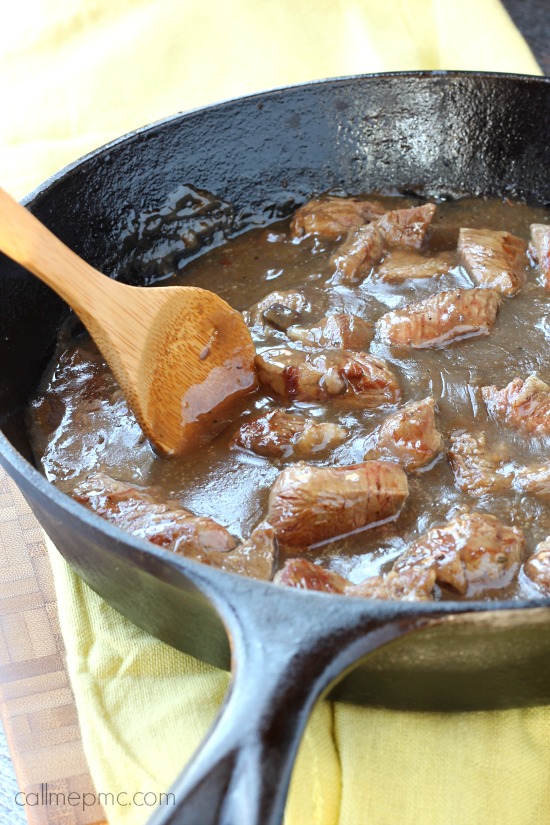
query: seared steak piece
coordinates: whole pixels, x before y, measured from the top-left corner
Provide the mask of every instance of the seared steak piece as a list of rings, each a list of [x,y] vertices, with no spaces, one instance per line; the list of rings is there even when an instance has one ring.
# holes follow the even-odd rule
[[[387,283],[401,283],[410,279],[436,278],[448,272],[453,263],[453,254],[446,252],[437,253],[428,258],[415,252],[395,250],[386,256],[376,271],[376,278]]]
[[[388,312],[377,321],[376,326],[380,338],[385,344],[417,348],[436,348],[473,336],[488,335],[493,328],[501,299],[496,291],[487,289],[456,289],[437,294],[427,299],[409,304],[401,309]]]
[[[522,468],[516,471],[513,483],[513,487],[517,490],[544,497],[550,496],[550,463]]]
[[[175,500],[161,501],[154,489],[134,486],[115,480],[104,474],[96,473],[80,484],[72,493],[73,498],[110,522],[138,537],[190,558],[224,570],[259,579],[270,580],[273,576],[277,553],[277,543],[273,527],[265,522],[257,526],[247,540],[238,545],[226,529],[210,518],[197,516],[186,510]]]
[[[435,581],[435,571],[426,569],[412,569],[405,571],[400,575],[392,572],[368,578],[358,584],[352,584],[341,575],[303,558],[294,558],[286,561],[284,567],[273,577],[276,583],[296,588],[349,595],[349,596],[392,600],[417,601],[427,601],[432,599],[432,592]]]
[[[378,220],[376,224],[384,239],[387,247],[392,248],[420,250],[426,242],[431,223],[436,211],[436,204],[429,203],[418,207],[390,211]]]
[[[550,434],[550,387],[533,373],[525,381],[520,378],[516,378],[504,388],[499,389],[495,386],[481,387],[482,396],[491,417],[519,430],[541,436]]]
[[[294,456],[305,458],[317,452],[335,447],[347,437],[347,431],[341,426],[326,422],[317,422],[310,418],[288,413],[282,410],[275,410],[242,425],[231,441],[231,445],[250,451],[262,456],[273,458],[287,458]]]
[[[355,198],[322,197],[313,199],[297,210],[290,224],[291,236],[295,238],[313,234],[327,240],[335,240],[344,235],[351,229],[376,219],[385,213],[385,209],[379,204]]]
[[[400,390],[396,377],[382,360],[363,353],[353,353],[346,350],[327,350],[309,353],[282,347],[266,349],[254,359],[260,384],[287,403],[294,401],[325,401],[333,399],[343,399],[361,408],[373,408],[386,404],[394,404],[400,399]]]
[[[349,583],[344,577],[304,558],[299,557],[287,560],[282,568],[275,574],[274,581],[279,584],[295,588],[342,594]]]
[[[280,544],[295,547],[308,547],[338,536],[342,536],[398,515],[408,495],[407,479],[403,469],[394,463],[373,461],[360,464],[340,467],[319,467],[300,462],[284,470],[277,478],[270,492],[267,520],[273,525]]]
[[[335,279],[344,282],[357,283],[364,280],[382,260],[388,249],[420,250],[424,244],[436,208],[434,204],[427,204],[423,206],[387,212],[379,220],[350,230],[345,240],[332,256],[331,261],[335,268]]]
[[[74,499],[118,527],[126,530],[137,537],[186,556],[203,560],[203,556],[212,553],[227,553],[235,548],[236,542],[226,529],[210,518],[197,516],[186,510],[176,500],[162,501],[151,488],[144,488],[118,481],[102,473],[95,473],[79,484],[71,494]]]
[[[288,290],[284,291],[275,291],[269,294],[242,315],[250,330],[266,334],[273,330],[284,331],[290,326],[299,322],[302,318],[302,314],[310,309],[310,304],[302,292],[298,290]]]
[[[328,315],[319,321],[307,326],[292,326],[286,330],[289,339],[311,346],[329,348],[340,348],[350,350],[367,350],[373,336],[373,326],[355,315],[346,313],[337,313]]]
[[[436,580],[436,572],[433,568],[412,567],[399,572],[391,571],[381,575],[369,577],[357,585],[348,585],[345,589],[344,595],[391,600],[412,601],[431,601],[433,597],[433,590]]]
[[[524,571],[526,575],[537,587],[542,593],[542,595],[550,595],[550,536],[535,547],[535,551],[530,557],[524,565]]]
[[[456,486],[462,491],[474,497],[478,497],[511,488],[513,472],[502,469],[502,462],[498,452],[491,451],[488,446],[485,433],[481,432],[475,434],[462,430],[450,434],[451,446],[448,452],[450,463],[454,473]]]
[[[458,250],[460,264],[464,266],[473,281],[480,286],[494,289],[503,295],[512,296],[525,284],[528,261],[526,256],[527,244],[521,239],[507,232],[461,228],[459,233]]]
[[[208,562],[226,571],[261,580],[272,580],[277,558],[278,546],[273,527],[264,521],[255,528],[247,539],[230,552],[223,555],[219,554],[215,559],[206,558],[200,560]]]
[[[369,276],[373,270],[382,259],[386,249],[384,238],[378,227],[377,223],[371,223],[351,230],[345,240],[338,248],[331,258],[331,263],[335,269],[335,279],[340,282],[359,283]]]
[[[505,525],[492,515],[476,512],[457,517],[442,527],[434,527],[412,544],[396,562],[392,570],[398,574],[413,567],[435,569],[437,583],[448,585],[462,595],[469,595],[469,591],[485,587],[496,587],[509,582],[521,565],[524,543],[522,530]]]
[[[529,250],[533,258],[536,262],[540,271],[543,284],[548,289],[550,289],[550,225],[540,224],[534,224],[530,226],[531,234],[531,242]]]
[[[367,439],[364,460],[386,458],[397,461],[408,471],[417,469],[430,463],[442,450],[443,440],[435,422],[435,401],[431,396],[417,402],[410,402],[386,419]]]

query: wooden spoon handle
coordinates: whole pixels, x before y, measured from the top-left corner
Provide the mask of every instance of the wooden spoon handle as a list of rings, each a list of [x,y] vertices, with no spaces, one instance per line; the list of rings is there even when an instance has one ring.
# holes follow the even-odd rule
[[[11,197],[7,192],[0,188],[0,250],[9,257],[30,271],[54,290],[80,315],[94,313],[95,308],[100,302],[102,307],[109,294],[123,287],[100,273],[80,258],[64,244],[24,207]]]

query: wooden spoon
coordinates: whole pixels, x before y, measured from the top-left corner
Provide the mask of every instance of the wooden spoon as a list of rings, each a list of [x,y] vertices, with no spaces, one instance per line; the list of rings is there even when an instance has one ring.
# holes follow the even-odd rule
[[[25,208],[0,188],[0,250],[44,281],[70,305],[86,326],[116,377],[143,431],[160,452],[167,455],[182,454],[198,446],[227,419],[239,399],[257,386],[253,361],[255,352],[250,334],[240,314],[214,293],[195,287],[163,287],[147,288],[124,285],[105,276],[82,260],[59,240]]]

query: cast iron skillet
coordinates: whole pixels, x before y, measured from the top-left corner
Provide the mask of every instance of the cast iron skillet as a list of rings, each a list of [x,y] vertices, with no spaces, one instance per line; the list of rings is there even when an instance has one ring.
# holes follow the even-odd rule
[[[533,705],[550,702],[550,601],[411,604],[355,599],[288,589],[227,574],[177,556],[123,533],[52,488],[31,464],[23,411],[52,353],[56,334],[68,308],[36,279],[2,257],[0,267],[0,461],[16,481],[46,531],[83,579],[118,610],[163,641],[217,666],[233,669],[232,685],[221,716],[192,763],[175,785],[177,807],[159,809],[151,822],[196,825],[275,825],[281,821],[293,759],[312,704],[324,693],[342,701],[419,709],[475,709]],[[54,177],[26,201],[34,213],[91,264],[129,282],[142,283],[176,269],[204,243],[253,223],[286,214],[314,193],[337,188],[353,193],[382,189],[428,196],[505,195],[550,202],[550,81],[542,78],[455,73],[366,76],[305,85],[238,100],[163,121],[112,143]]]

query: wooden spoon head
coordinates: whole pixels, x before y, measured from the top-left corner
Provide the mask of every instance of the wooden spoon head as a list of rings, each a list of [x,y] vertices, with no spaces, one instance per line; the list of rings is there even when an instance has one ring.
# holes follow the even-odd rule
[[[214,293],[194,287],[162,287],[149,289],[127,286],[104,277],[64,245],[28,211],[0,188],[0,249],[43,280],[71,305],[86,325],[113,371],[144,432],[160,452],[171,455],[184,453],[196,447],[216,430],[241,397],[255,388],[254,347],[248,330],[240,314]]]
[[[144,432],[159,452],[168,455],[180,455],[191,451],[207,441],[226,424],[242,397],[257,387],[254,363],[255,350],[249,331],[240,314],[214,293],[194,287],[158,287],[139,291],[147,301],[147,310],[151,315],[144,331],[142,349],[135,361],[135,374],[125,376],[128,380],[122,388]]]

